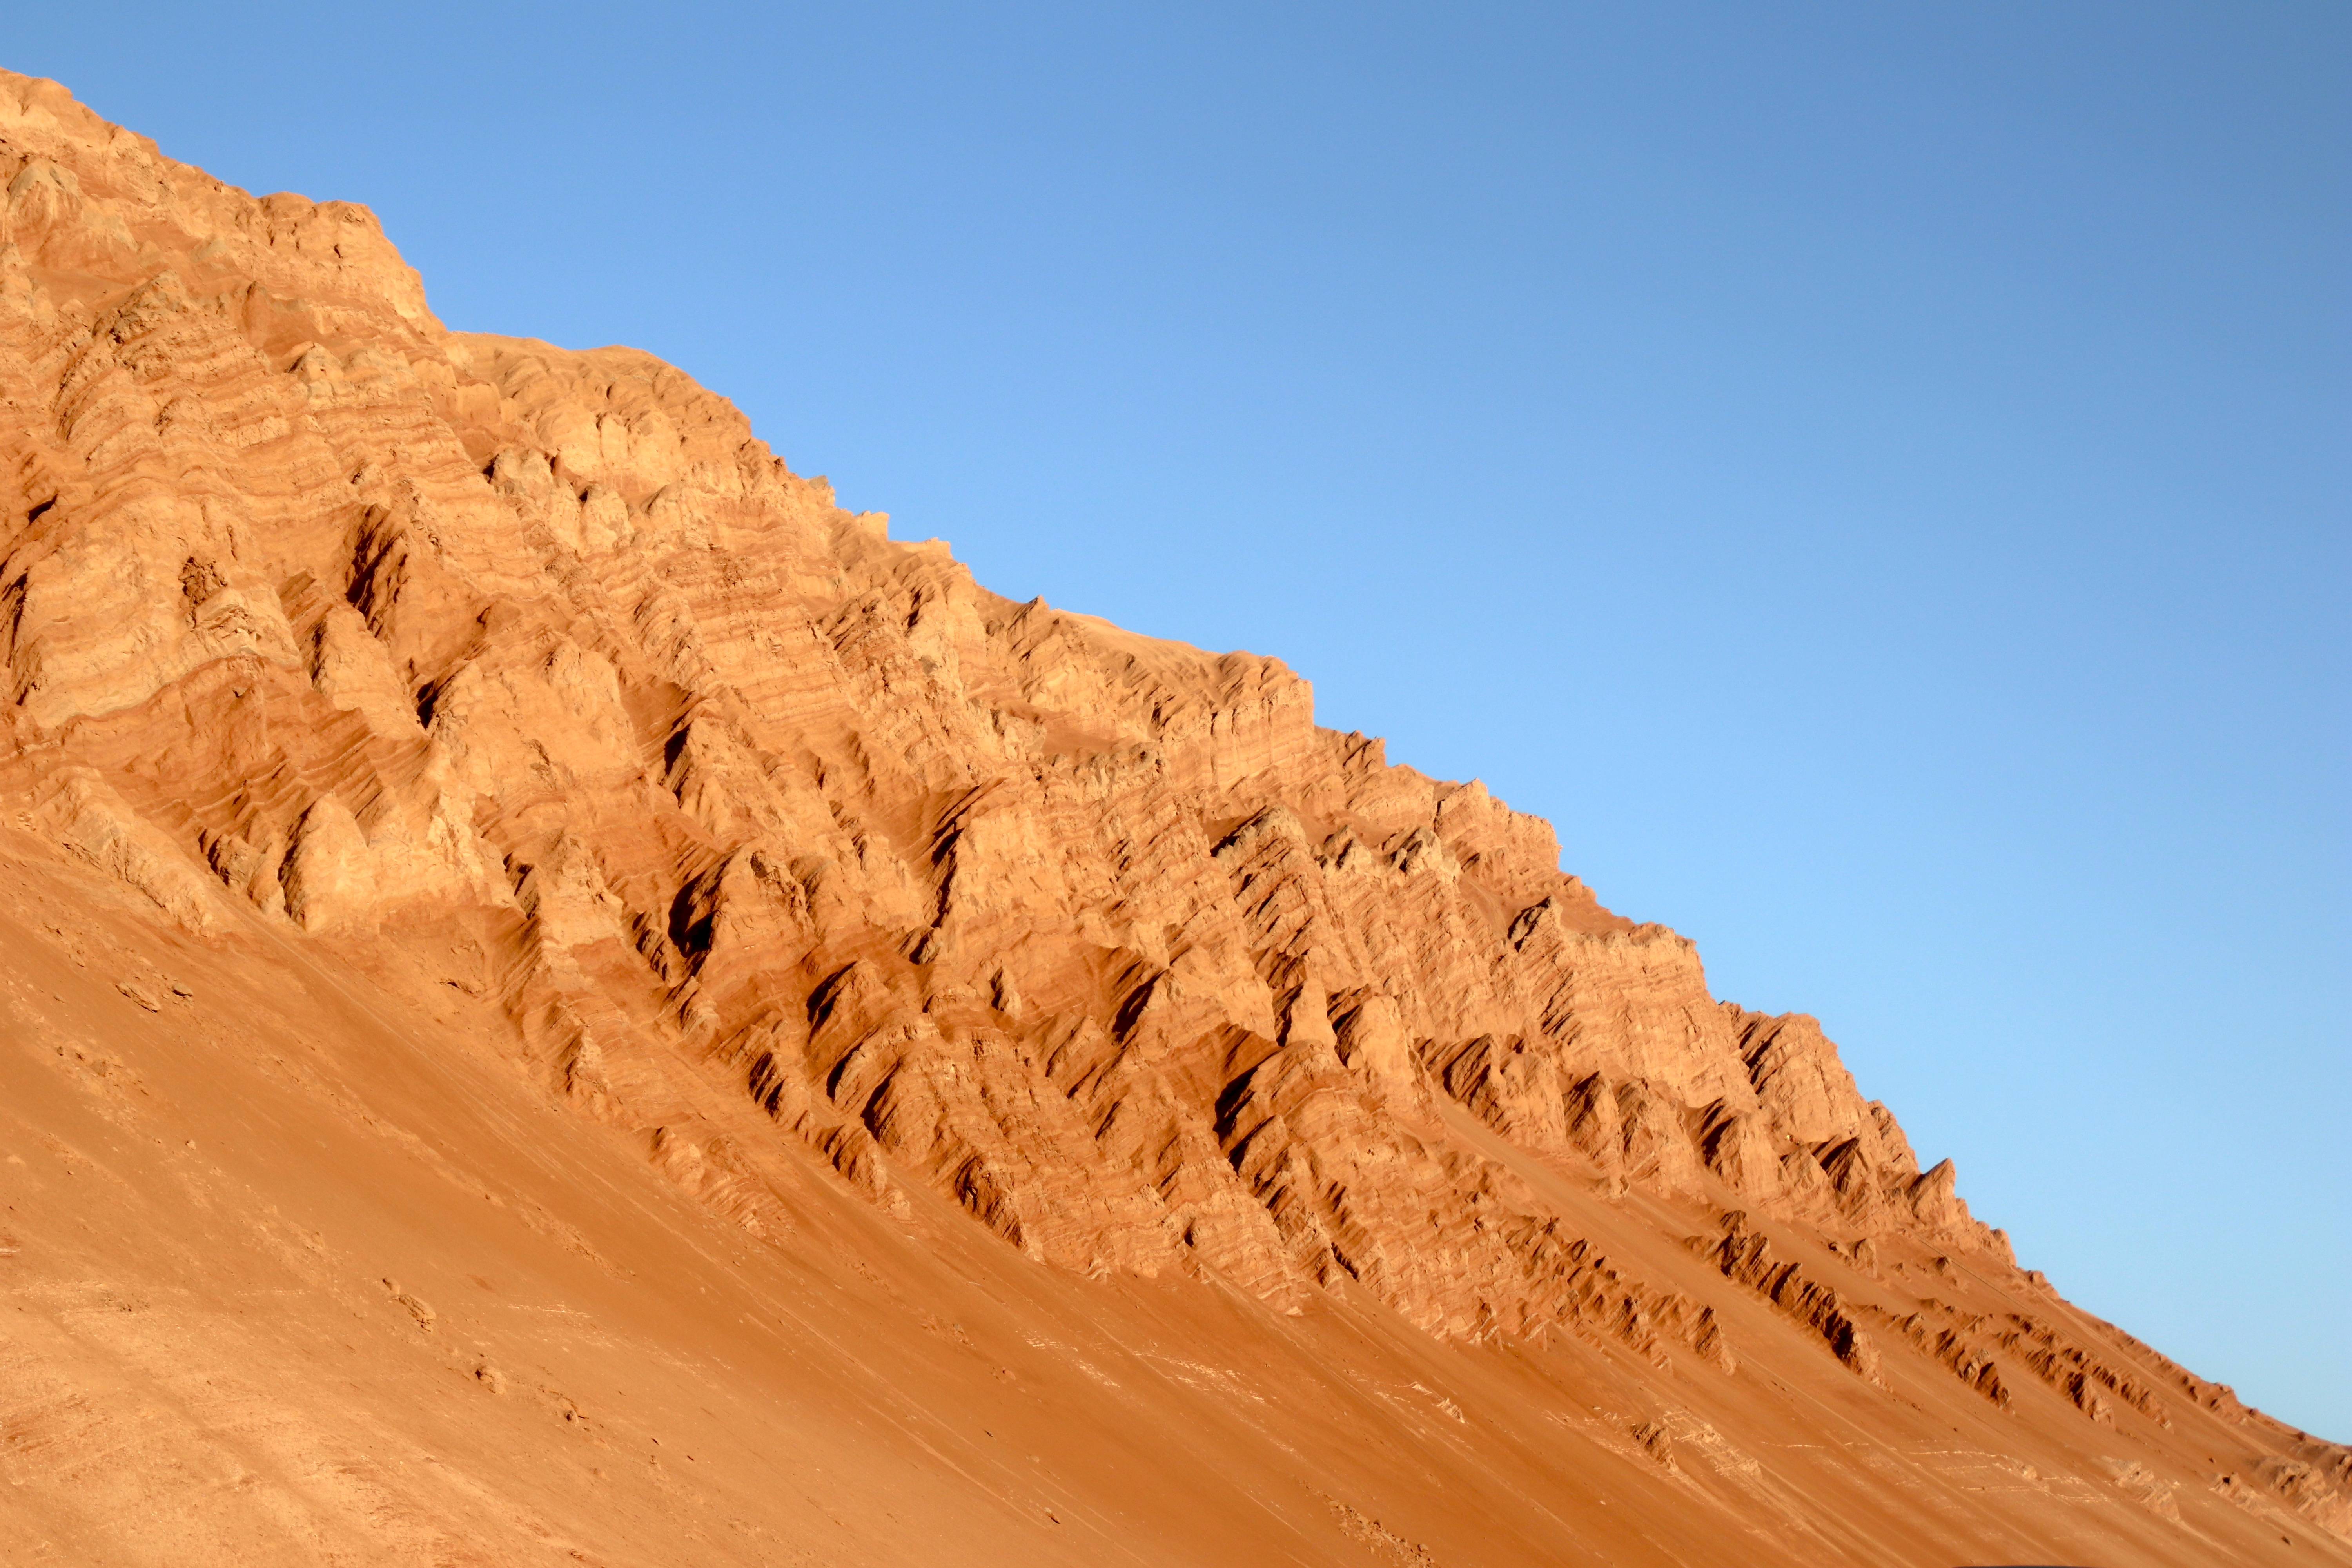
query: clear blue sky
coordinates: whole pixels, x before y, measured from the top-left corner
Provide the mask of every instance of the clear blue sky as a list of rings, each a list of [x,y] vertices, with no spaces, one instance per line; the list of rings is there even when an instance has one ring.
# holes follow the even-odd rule
[[[654,350],[740,402],[782,455],[912,537],[947,536],[986,584],[1201,644],[1277,654],[1315,681],[1323,721],[1390,735],[1392,756],[1553,818],[1567,861],[1619,910],[1695,935],[1720,995],[1817,1014],[1927,1158],[1957,1157],[1965,1195],[2070,1294],[2294,1423],[2352,1439],[2352,1005],[2347,698],[2352,692],[2352,6],[2115,5],[730,6],[38,6],[11,16],[0,55],[238,184],[370,203],[455,326]]]

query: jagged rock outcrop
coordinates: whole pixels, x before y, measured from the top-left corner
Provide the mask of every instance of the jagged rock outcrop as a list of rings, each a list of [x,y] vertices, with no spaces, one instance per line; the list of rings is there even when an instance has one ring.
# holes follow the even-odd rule
[[[0,552],[18,776],[58,798],[59,831],[198,930],[236,904],[317,935],[385,935],[465,918],[509,932],[502,987],[551,1079],[606,1119],[656,1125],[628,1089],[708,1060],[866,1191],[927,1180],[1032,1255],[1081,1268],[1205,1268],[1281,1301],[1347,1275],[1435,1331],[1468,1335],[1557,1319],[1578,1274],[1552,1255],[1540,1207],[1432,1120],[1429,1095],[1450,1096],[1512,1142],[1622,1184],[1929,1230],[1982,1245],[1943,1171],[1918,1177],[1890,1117],[1864,1102],[1811,1019],[1762,1019],[1716,1003],[1687,941],[1612,915],[1558,865],[1551,830],[1489,796],[1386,764],[1379,742],[1316,728],[1307,687],[1273,659],[1202,654],[985,593],[938,544],[902,545],[782,468],[728,406],[648,357],[444,332],[364,210],[230,191],[37,87],[10,89],[5,468],[14,489]]]

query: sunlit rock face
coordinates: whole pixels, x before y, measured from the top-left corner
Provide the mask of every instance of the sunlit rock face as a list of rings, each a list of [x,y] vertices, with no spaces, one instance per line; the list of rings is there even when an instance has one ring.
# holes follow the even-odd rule
[[[95,873],[198,951],[293,943],[325,964],[387,955],[484,1004],[500,1058],[704,1206],[772,1243],[793,1228],[776,1172],[792,1169],[898,1225],[950,1212],[988,1246],[1081,1279],[1196,1278],[1278,1316],[1377,1310],[1443,1342],[1626,1358],[1661,1386],[1737,1384],[1757,1333],[1783,1337],[1849,1400],[1950,1399],[2116,1432],[2256,1422],[2222,1391],[2057,1304],[1960,1200],[1948,1161],[1923,1173],[1887,1108],[1864,1100],[1813,1018],[1759,1016],[1715,999],[1688,940],[1612,914],[1559,865],[1553,830],[1487,794],[1386,763],[1381,742],[1317,727],[1308,686],[1273,658],[1200,651],[988,592],[939,542],[906,543],[784,468],[729,404],[649,355],[447,331],[365,208],[235,191],[96,118],[51,84],[0,78],[0,654],[5,660],[5,779],[23,832]],[[2342,1450],[2266,1440],[2220,1490],[2240,1513],[2341,1527],[2349,1510]],[[2154,1469],[2098,1495],[2172,1496]],[[1634,1445],[1673,1469],[1666,1426]],[[1644,1258],[1595,1227],[1669,1244]]]

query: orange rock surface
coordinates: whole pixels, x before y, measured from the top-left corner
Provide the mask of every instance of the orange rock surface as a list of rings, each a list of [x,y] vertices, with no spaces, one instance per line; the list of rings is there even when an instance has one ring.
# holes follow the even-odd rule
[[[730,405],[649,355],[447,331],[365,208],[236,191],[96,118],[56,85],[0,73],[0,1557],[12,1563],[2352,1563],[2352,1453],[2287,1428],[2053,1294],[1859,1091],[1816,1022],[1718,1003],[1689,941],[1613,915],[1566,874],[1549,826],[1315,724],[1308,686],[1273,658],[1205,653],[983,590],[940,542],[906,543],[782,466]]]

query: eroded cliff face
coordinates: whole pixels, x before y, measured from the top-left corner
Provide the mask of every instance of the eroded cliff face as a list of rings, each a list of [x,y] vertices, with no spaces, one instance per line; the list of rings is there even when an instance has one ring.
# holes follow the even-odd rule
[[[649,355],[446,331],[365,208],[235,191],[92,116],[52,84],[0,75],[0,645],[6,685],[1,781],[37,834],[134,889],[154,918],[214,945],[283,937],[324,954],[390,951],[503,1015],[518,1067],[745,1229],[778,1228],[782,1165],[809,1166],[890,1215],[937,1194],[1011,1249],[1079,1276],[1199,1274],[1288,1313],[1352,1293],[1443,1340],[1608,1342],[1677,1376],[1739,1377],[1723,1301],[1766,1302],[1866,1389],[1899,1357],[1999,1407],[2038,1383],[2091,1422],[2254,1421],[2219,1386],[2060,1314],[1862,1299],[1853,1282],[1962,1265],[2026,1304],[2047,1297],[1958,1196],[1948,1162],[1923,1173],[1887,1108],[1864,1100],[1814,1019],[1756,1015],[1714,998],[1690,942],[1611,913],[1559,862],[1552,829],[1487,794],[1387,763],[1380,742],[1317,727],[1307,684],[1271,658],[1209,654],[984,590],[940,542],[906,543],[783,466],[724,401]],[[1685,1231],[1704,1291],[1613,1262],[1529,1170]],[[2328,1448],[2263,1494],[2314,1517],[2346,1514],[2342,1453]],[[1827,1246],[1845,1283],[1777,1253],[1771,1234]]]

